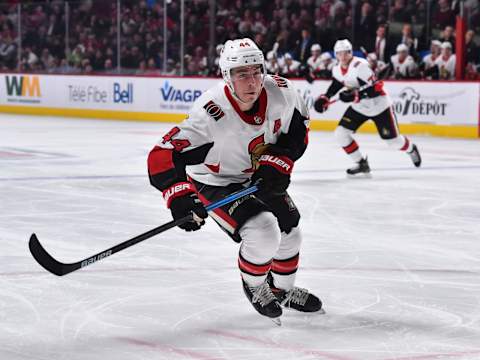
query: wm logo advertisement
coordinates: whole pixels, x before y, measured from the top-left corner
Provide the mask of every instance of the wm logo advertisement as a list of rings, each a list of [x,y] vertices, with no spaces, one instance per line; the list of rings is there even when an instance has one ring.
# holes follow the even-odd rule
[[[5,79],[7,102],[28,103],[41,103],[41,92],[40,81],[38,76],[26,75],[6,75]]]

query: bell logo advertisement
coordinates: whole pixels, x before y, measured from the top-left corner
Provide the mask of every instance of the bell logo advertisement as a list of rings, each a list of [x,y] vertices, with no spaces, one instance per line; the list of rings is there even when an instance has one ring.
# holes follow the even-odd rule
[[[41,90],[39,78],[38,76],[24,75],[6,75],[5,78],[6,91],[7,99],[6,97],[7,102],[16,103],[41,103]]]
[[[115,104],[133,104],[134,98],[134,88],[133,83],[122,84],[114,81],[113,85],[104,85],[104,86],[97,84],[93,85],[73,84],[68,84],[68,98],[69,102],[78,103],[103,104],[107,104],[111,102]]]
[[[160,107],[161,109],[189,111],[194,101],[202,94],[202,90],[197,89],[193,89],[189,86],[185,88],[179,88],[175,86],[168,80],[163,83],[163,86],[159,89],[160,93],[160,98],[161,102]],[[188,84],[192,84],[191,80]]]
[[[113,102],[116,103],[120,103],[129,104],[133,103],[133,84],[128,82],[126,86],[122,88],[122,85],[118,83],[114,83],[113,88]]]

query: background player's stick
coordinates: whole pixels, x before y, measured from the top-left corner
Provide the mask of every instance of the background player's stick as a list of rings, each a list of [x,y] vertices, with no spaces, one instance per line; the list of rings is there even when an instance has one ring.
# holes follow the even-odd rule
[[[120,251],[172,228],[192,220],[194,216],[191,214],[180,219],[169,222],[105,250],[83,260],[73,263],[62,263],[53,258],[43,247],[34,233],[31,236],[29,242],[29,248],[32,255],[39,264],[48,271],[58,276],[62,276],[92,264]],[[252,186],[243,190],[234,193],[217,202],[211,204],[206,207],[206,211],[211,211],[236,200],[242,197],[253,193],[257,191],[257,186]]]
[[[378,81],[375,81],[371,84],[366,84],[358,88],[357,90],[359,93],[368,89],[371,87],[373,87],[380,81],[376,80]],[[339,96],[335,96],[334,98],[329,100],[328,105],[329,106],[339,101],[340,100]]]

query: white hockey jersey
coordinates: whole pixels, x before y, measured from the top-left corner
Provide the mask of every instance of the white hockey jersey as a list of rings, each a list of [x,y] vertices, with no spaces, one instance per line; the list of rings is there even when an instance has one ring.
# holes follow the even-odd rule
[[[400,77],[401,78],[410,78],[416,75],[417,71],[417,66],[412,56],[408,55],[403,61],[400,61],[398,54],[394,54],[396,55],[391,56],[391,61],[393,68],[393,74],[394,78]]]
[[[348,68],[344,70],[339,63],[334,66],[332,72],[333,78],[342,83],[346,87],[350,89],[362,87],[362,85],[359,80],[366,84],[372,84],[376,79],[375,75],[369,65],[367,60],[357,57],[353,57],[349,64]],[[386,93],[374,98],[366,98],[362,99],[357,103],[351,103],[351,107],[356,111],[367,116],[375,116],[381,113],[391,105],[391,101]]]
[[[292,116],[296,108],[305,119],[309,118],[307,108],[303,100],[288,80],[280,77],[267,75],[265,78],[264,87],[258,100],[258,111],[251,115],[241,111],[225,83],[221,82],[200,96],[195,102],[188,118],[169,133],[168,141],[160,141],[157,145],[163,148],[171,148],[176,145],[181,147],[182,153],[213,143],[202,163],[187,167],[187,174],[195,180],[205,184],[217,186],[225,186],[231,183],[241,183],[249,179],[254,171],[252,154],[257,146],[265,144],[275,144],[281,133],[288,133]],[[308,119],[304,123],[308,128]]]
[[[444,56],[440,56],[435,60],[435,64],[438,66],[439,70],[439,78],[442,79],[447,80],[451,80],[455,79],[456,55],[452,54],[453,55],[450,55],[448,59],[445,59]]]
[[[435,61],[440,57],[435,55],[431,53],[423,57],[423,60],[422,60],[425,65],[425,69],[429,69],[435,66]]]
[[[313,55],[308,58],[307,63],[309,67],[312,71],[316,71],[323,70],[322,67],[323,63],[321,57],[319,56],[313,56]]]

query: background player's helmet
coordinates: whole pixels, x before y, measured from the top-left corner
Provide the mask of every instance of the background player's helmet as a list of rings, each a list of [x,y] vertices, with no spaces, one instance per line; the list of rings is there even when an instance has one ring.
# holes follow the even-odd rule
[[[225,43],[220,56],[219,65],[224,80],[233,94],[234,92],[233,85],[231,79],[231,70],[238,67],[253,65],[261,65],[263,74],[266,74],[265,62],[263,52],[258,47],[255,42],[248,38],[241,39],[229,40]]]
[[[396,52],[398,53],[403,52],[407,52],[408,54],[409,50],[408,46],[402,43],[400,44],[396,47]]]
[[[343,39],[341,40],[337,40],[334,46],[334,52],[335,54],[341,51],[346,51],[351,53],[352,51],[352,45],[348,39]]]

